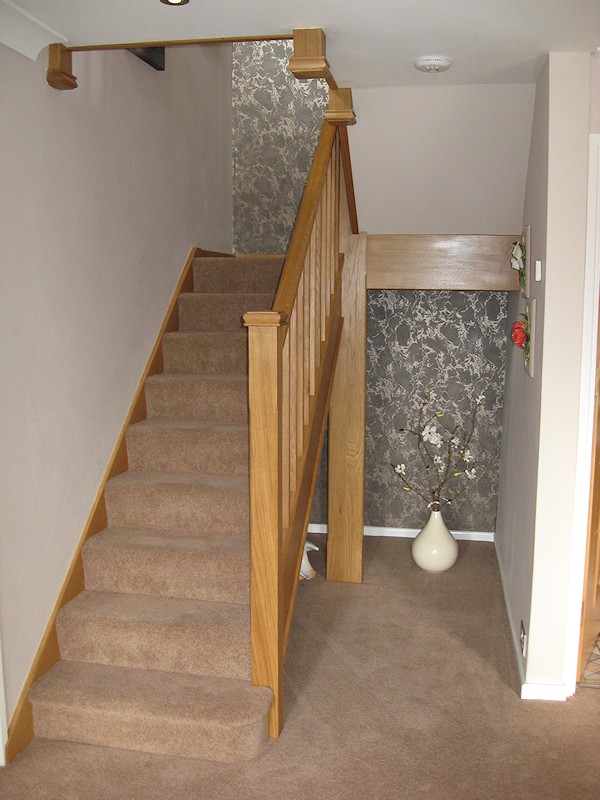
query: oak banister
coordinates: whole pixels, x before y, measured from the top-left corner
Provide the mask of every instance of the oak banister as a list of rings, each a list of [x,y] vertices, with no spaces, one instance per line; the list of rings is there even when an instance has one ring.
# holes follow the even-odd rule
[[[319,139],[271,312],[253,312],[243,316],[249,330],[250,418],[251,620],[253,682],[270,686],[275,697],[269,715],[269,734],[275,738],[281,729],[283,717],[283,665],[296,594],[298,578],[328,412],[338,351],[342,337],[342,269],[344,261],[339,235],[344,235],[344,247],[348,247],[351,211],[346,207],[348,180],[342,152],[340,129],[326,121]]]

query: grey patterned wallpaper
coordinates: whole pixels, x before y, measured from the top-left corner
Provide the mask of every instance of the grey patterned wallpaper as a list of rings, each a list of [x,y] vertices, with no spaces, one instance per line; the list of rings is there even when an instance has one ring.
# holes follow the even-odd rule
[[[419,529],[424,524],[428,513],[419,497],[404,491],[390,463],[411,463],[416,455],[409,439],[397,433],[418,408],[422,392],[435,390],[448,417],[467,415],[476,396],[484,393],[487,401],[472,448],[477,458],[477,477],[444,513],[449,527],[462,530],[494,531],[495,523],[506,347],[506,294],[486,292],[419,292],[371,291],[368,306],[365,525]],[[328,101],[327,85],[320,81],[298,82],[286,68],[293,48],[290,41],[235,44],[233,48],[233,72],[234,250],[238,252],[285,252]],[[326,523],[327,510],[326,459],[323,455],[311,517],[312,522]]]
[[[400,428],[415,424],[422,399],[432,390],[437,396],[436,404],[446,415],[437,425],[466,423],[479,394],[486,398],[470,448],[476,461],[476,476],[452,502],[442,510],[448,527],[461,530],[494,531],[495,527],[507,340],[506,333],[507,293],[463,291],[369,291],[367,357],[367,420],[366,441],[365,524],[374,526],[420,528],[429,516],[423,500],[414,493],[405,491],[390,463],[405,463],[410,470],[418,458],[414,437],[399,432]]]
[[[266,42],[250,42],[234,44],[232,70],[233,118],[233,239],[235,253],[280,253],[286,250],[328,102],[327,82],[318,80],[298,81],[286,68],[294,48],[290,40]]]

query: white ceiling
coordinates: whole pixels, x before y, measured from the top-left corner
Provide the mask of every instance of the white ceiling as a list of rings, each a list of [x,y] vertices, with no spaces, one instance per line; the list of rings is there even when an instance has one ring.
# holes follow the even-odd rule
[[[294,28],[322,27],[327,35],[327,55],[338,84],[352,87],[502,83],[533,83],[548,51],[595,51],[600,45],[600,0],[301,0],[192,0],[184,7],[170,7],[153,0],[6,0],[5,4],[22,8],[64,36],[71,45],[266,34],[291,33]],[[451,58],[454,66],[446,73],[431,76],[417,72],[412,63],[422,55],[445,55]]]

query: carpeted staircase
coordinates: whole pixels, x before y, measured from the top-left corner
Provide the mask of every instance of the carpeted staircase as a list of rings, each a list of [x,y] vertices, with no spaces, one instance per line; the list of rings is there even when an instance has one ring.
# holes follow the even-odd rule
[[[223,761],[253,758],[266,741],[271,690],[250,685],[247,381],[247,340],[240,318],[244,311],[270,309],[284,259],[278,256],[241,256],[234,258],[203,258],[194,260],[194,293],[179,295],[180,330],[163,336],[164,373],[148,378],[145,388],[147,419],[130,427],[127,433],[128,471],[108,481],[105,494],[109,527],[89,540],[84,548],[85,591],[61,609],[57,623],[61,661],[31,688],[35,736],[113,747]]]

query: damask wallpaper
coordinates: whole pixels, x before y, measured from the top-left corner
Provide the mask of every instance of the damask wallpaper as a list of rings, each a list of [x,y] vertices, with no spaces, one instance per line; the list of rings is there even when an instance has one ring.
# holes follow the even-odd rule
[[[475,460],[475,478],[467,482],[459,495],[450,494],[453,502],[442,509],[448,526],[460,530],[495,531],[507,339],[506,334],[507,293],[464,291],[370,291],[368,305],[366,463],[365,502],[367,525],[390,527],[421,528],[428,516],[424,501],[413,492],[406,492],[391,464],[405,463],[408,471],[421,468],[414,437],[400,432],[401,428],[416,425],[420,404],[431,390],[438,396],[430,411],[441,411],[446,416],[435,421],[438,425],[470,427],[470,418],[477,396],[485,395],[485,403],[480,413],[470,448]]]
[[[293,49],[292,41],[281,41],[237,43],[233,45],[232,83],[233,105],[233,232],[234,250],[238,253],[285,253],[328,102],[327,82],[319,80],[298,81],[287,68]]]

